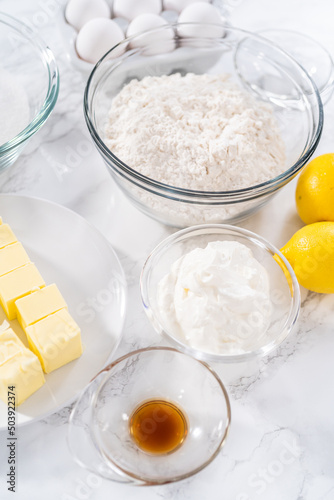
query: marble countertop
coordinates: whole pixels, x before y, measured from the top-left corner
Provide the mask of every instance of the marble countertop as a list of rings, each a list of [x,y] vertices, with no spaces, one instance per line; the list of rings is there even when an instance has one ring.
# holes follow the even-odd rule
[[[66,407],[42,421],[18,429],[18,447],[17,493],[7,492],[4,474],[4,449],[0,450],[0,498],[68,500],[117,498],[155,500],[161,499],[196,500],[334,500],[334,494],[334,362],[334,295],[320,295],[302,290],[302,309],[297,327],[287,341],[274,353],[259,361],[236,366],[214,366],[228,388],[232,407],[232,426],[226,445],[213,463],[194,477],[172,485],[141,488],[109,482],[81,469],[71,458],[66,441],[68,422],[71,407]],[[83,117],[82,102],[85,78],[68,62],[55,21],[61,0],[0,0],[0,9],[27,21],[40,32],[55,54],[60,70],[60,95],[52,116],[30,143],[14,166],[0,179],[2,192],[27,194],[52,200],[79,213],[97,227],[113,245],[125,270],[129,287],[127,316],[123,339],[114,357],[136,348],[159,343],[157,338],[142,309],[138,284],[140,270],[147,255],[158,242],[173,231],[146,217],[129,204],[112,181],[99,155],[92,145]],[[334,40],[333,33],[334,3],[330,0],[225,0],[231,12],[231,24],[251,30],[273,27],[294,29],[308,34],[323,43],[334,57]],[[296,213],[294,202],[295,183],[291,182],[265,209],[240,225],[261,234],[280,248],[302,224]],[[316,155],[334,150],[334,99],[325,106],[325,127]]]

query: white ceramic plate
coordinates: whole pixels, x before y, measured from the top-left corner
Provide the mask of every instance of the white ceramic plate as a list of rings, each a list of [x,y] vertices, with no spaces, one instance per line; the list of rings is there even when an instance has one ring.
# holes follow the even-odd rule
[[[10,224],[17,238],[24,246],[30,258],[36,265],[47,284],[56,283],[68,304],[69,311],[81,328],[84,351],[80,358],[47,375],[45,385],[17,408],[16,415],[17,425],[26,424],[54,412],[72,401],[75,397],[109,361],[119,342],[122,331],[125,313],[126,291],[125,277],[118,259],[111,246],[99,232],[79,215],[59,205],[43,200],[23,196],[0,194],[0,216]],[[0,399],[0,429],[7,427],[7,405]],[[10,324],[21,338],[24,334],[15,319]],[[7,318],[0,307],[0,322]]]

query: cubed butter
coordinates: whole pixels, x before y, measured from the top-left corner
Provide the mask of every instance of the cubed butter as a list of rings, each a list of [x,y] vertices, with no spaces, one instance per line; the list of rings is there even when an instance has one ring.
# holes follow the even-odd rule
[[[18,353],[23,352],[27,349],[12,329],[8,328],[0,333],[0,365],[4,364]]]
[[[15,405],[18,406],[43,385],[45,380],[41,365],[36,355],[26,348],[10,328],[0,335],[0,396],[7,405],[8,399],[8,389],[14,387],[15,399]]]
[[[25,328],[30,348],[38,357],[45,373],[49,373],[77,358],[83,353],[80,329],[66,309],[61,310]]]
[[[17,238],[15,236],[13,232],[8,224],[0,224],[0,248],[2,248],[10,244],[17,242]]]
[[[16,314],[15,301],[24,296],[36,290],[45,286],[45,282],[44,281],[34,264],[30,263],[0,277],[0,302],[9,320],[12,320],[16,318]]]
[[[32,324],[59,310],[68,307],[58,288],[55,284],[52,284],[34,292],[16,301],[15,303],[17,318],[23,329]]]
[[[24,265],[29,264],[30,260],[28,256],[21,243],[17,242],[0,249],[0,277]]]

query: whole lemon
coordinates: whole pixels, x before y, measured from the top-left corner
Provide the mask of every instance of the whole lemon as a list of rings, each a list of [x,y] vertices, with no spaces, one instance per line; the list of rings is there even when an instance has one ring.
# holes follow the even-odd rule
[[[300,284],[309,290],[321,293],[334,293],[334,222],[327,221],[310,224],[297,231],[281,250],[283,254],[287,259],[292,267]]]
[[[317,157],[304,167],[298,179],[296,190],[296,203],[298,214],[305,224],[322,221],[334,221],[334,152]]]

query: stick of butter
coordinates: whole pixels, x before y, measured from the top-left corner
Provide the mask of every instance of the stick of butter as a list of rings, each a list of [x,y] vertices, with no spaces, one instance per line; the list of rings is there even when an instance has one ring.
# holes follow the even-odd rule
[[[15,319],[16,317],[15,301],[20,298],[36,290],[45,286],[45,282],[40,274],[34,264],[31,263],[14,270],[0,277],[0,302],[9,320]]]
[[[31,262],[29,258],[21,243],[17,242],[0,249],[0,276],[4,276],[3,275]]]
[[[19,339],[11,328],[0,333],[0,396],[7,405],[8,397],[8,388],[13,386],[16,397],[15,404],[19,405],[43,385],[45,381],[41,365],[37,357],[28,349],[24,345]]]
[[[25,328],[30,348],[38,357],[45,373],[49,373],[77,358],[81,355],[83,351],[82,347],[80,329],[66,309],[61,310]]]
[[[18,353],[22,353],[27,349],[23,343],[9,326],[8,323],[8,327],[4,330],[0,332],[0,365],[4,364],[12,358]]]
[[[32,324],[61,309],[66,308],[67,310],[67,305],[58,288],[55,284],[52,284],[34,292],[20,299],[15,302],[16,312],[17,318],[23,329]]]
[[[17,242],[17,239],[13,232],[8,224],[1,224],[0,227],[0,248],[2,248],[13,243]]]

